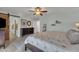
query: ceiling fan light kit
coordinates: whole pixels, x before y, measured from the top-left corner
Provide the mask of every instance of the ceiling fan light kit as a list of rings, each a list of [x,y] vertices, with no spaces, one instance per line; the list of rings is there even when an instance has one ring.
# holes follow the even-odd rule
[[[48,11],[44,8],[39,7],[35,7],[34,10],[31,10],[35,13],[33,15],[39,16],[43,16],[43,13],[46,13]]]

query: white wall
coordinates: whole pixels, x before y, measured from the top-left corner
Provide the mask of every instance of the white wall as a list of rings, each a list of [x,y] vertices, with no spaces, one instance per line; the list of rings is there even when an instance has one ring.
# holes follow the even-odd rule
[[[18,12],[19,14],[20,13],[22,18],[26,18],[26,19],[30,18],[32,20],[39,20],[40,22],[41,32],[43,29],[42,30],[43,24],[47,24],[47,31],[66,31],[70,29],[74,28],[74,23],[77,21],[79,21],[79,7],[74,7],[76,8],[72,7],[71,8],[69,7],[66,8],[62,7],[57,8],[59,7],[47,7],[49,8],[45,8],[49,11],[46,13],[43,14],[45,15],[38,17],[40,16],[34,16],[33,13],[27,12],[21,12],[22,13]],[[59,20],[63,23],[60,24],[55,25],[57,26],[51,26],[52,23],[53,25],[56,20]],[[38,31],[36,30],[37,26],[36,26],[35,27],[35,31]],[[17,9],[19,10],[23,9],[22,8],[21,9]],[[16,12],[13,14],[17,13],[17,10]],[[24,10],[23,8],[24,11],[27,9]],[[13,7],[13,9],[14,9],[14,8]],[[5,8],[5,10],[6,10],[6,9]],[[36,22],[35,24],[36,25]]]
[[[75,28],[74,24],[76,23],[74,22],[79,22],[79,18],[77,14],[77,17],[76,15],[74,16],[70,15],[73,17],[64,16],[64,17],[56,15],[54,18],[53,14],[51,14],[51,16],[44,17],[40,18],[41,24],[41,32],[43,29],[42,30],[43,24],[47,24],[47,31],[61,31],[65,32],[69,30],[70,29],[71,29]],[[56,20],[62,21],[61,22],[61,24],[57,24],[56,26],[51,26],[51,24],[54,24]]]

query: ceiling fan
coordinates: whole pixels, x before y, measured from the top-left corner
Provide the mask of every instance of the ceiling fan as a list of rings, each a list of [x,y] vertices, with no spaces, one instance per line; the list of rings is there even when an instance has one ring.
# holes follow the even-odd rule
[[[32,15],[42,16],[44,15],[42,14],[47,12],[48,11],[44,8],[38,7],[36,7],[28,11],[34,12],[34,14]]]

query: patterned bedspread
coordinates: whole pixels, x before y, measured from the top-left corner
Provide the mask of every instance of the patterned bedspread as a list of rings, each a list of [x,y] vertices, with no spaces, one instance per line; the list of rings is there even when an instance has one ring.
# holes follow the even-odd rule
[[[29,43],[37,47],[42,50],[48,52],[46,51],[51,52],[62,52],[65,51],[63,52],[70,51],[79,51],[79,48],[78,47],[76,48],[72,48],[74,47],[79,46],[78,44],[76,45],[71,45],[69,41],[66,36],[66,33],[64,32],[40,32],[42,33],[37,33],[29,36],[27,37],[24,43],[26,44]]]

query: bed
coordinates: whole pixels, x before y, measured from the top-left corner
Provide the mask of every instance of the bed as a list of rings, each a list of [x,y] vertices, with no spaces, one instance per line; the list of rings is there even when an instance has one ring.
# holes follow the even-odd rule
[[[31,35],[26,38],[24,42],[25,46],[25,50],[27,50],[27,48],[28,48],[35,52],[74,52],[79,51],[79,46],[78,48],[79,44],[78,43],[76,44],[73,43],[72,45],[71,42],[68,37],[67,37],[69,33],[68,34],[64,32],[59,32],[53,31],[55,32],[42,32],[34,34]],[[79,38],[78,37],[78,39],[79,39]]]

